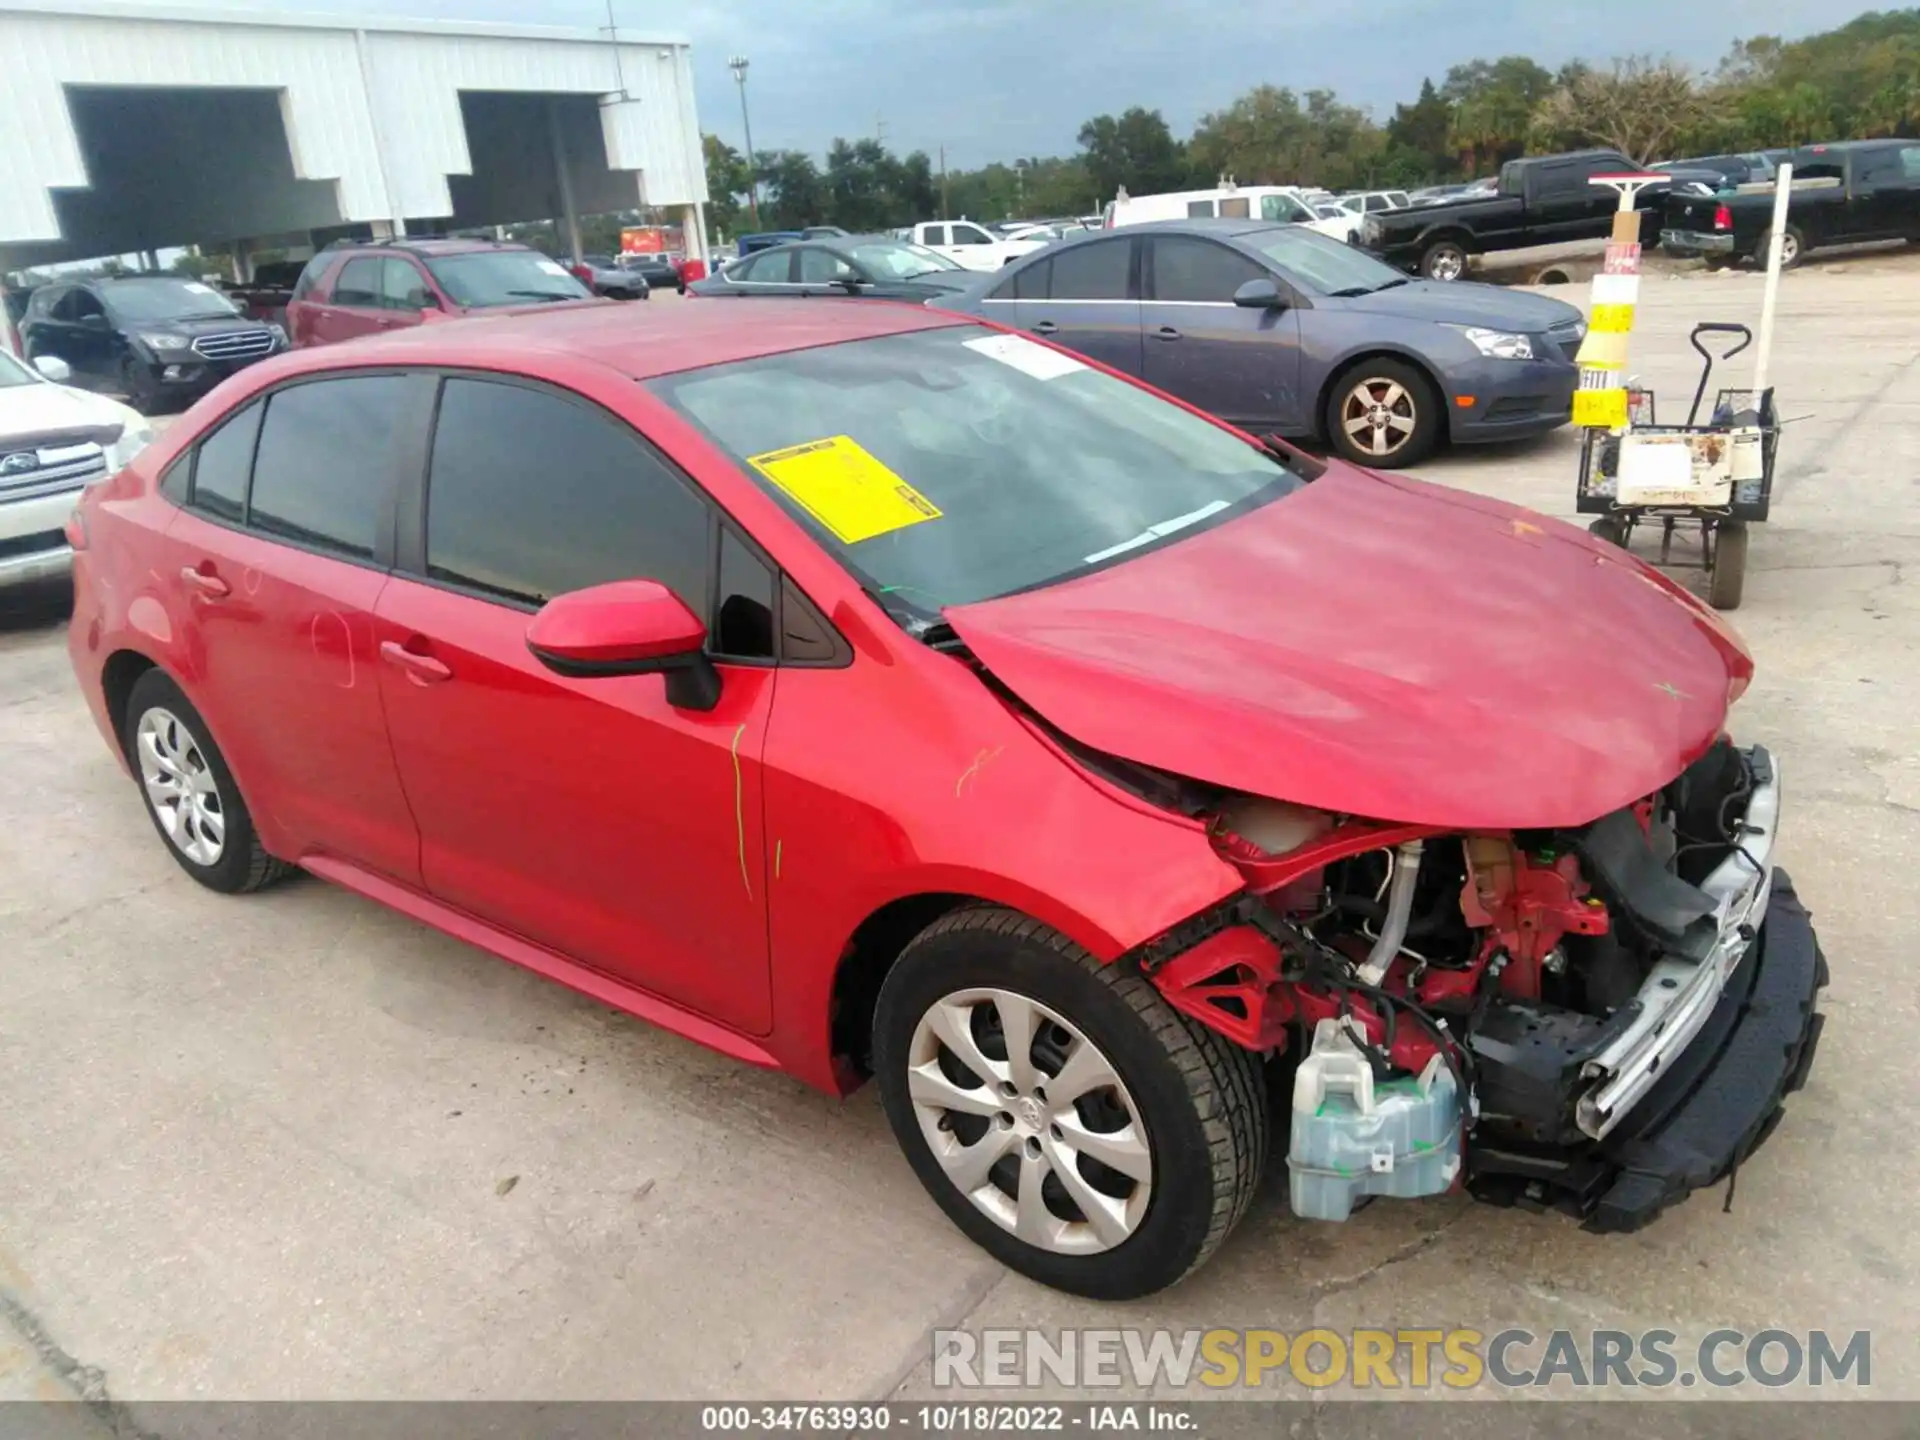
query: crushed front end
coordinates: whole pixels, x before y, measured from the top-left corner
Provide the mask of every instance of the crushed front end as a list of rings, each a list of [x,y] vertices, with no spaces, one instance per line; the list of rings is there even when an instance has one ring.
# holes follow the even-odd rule
[[[1461,1184],[1482,1200],[1567,1211],[1596,1231],[1634,1231],[1690,1192],[1730,1177],[1779,1122],[1784,1099],[1804,1082],[1821,1032],[1816,997],[1828,974],[1806,910],[1772,859],[1782,803],[1778,766],[1764,748],[1739,749],[1723,739],[1661,791],[1576,829],[1472,834],[1354,820],[1251,797],[1222,797],[1213,813],[1213,843],[1247,878],[1245,893],[1143,947],[1140,964],[1176,1008],[1245,1045],[1300,1064],[1295,1100],[1295,1206],[1304,1213],[1342,1219],[1347,1203],[1302,1205],[1302,1193],[1419,1194]],[[1329,1113],[1347,1129],[1336,1160],[1301,1151],[1302,1116],[1324,1135]],[[1432,1115],[1458,1116],[1458,1165],[1433,1163]],[[1397,1151],[1389,1135],[1429,1135]]]

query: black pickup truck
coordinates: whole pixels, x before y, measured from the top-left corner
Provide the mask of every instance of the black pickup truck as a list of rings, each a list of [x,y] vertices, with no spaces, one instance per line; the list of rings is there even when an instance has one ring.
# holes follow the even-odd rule
[[[1920,140],[1886,139],[1842,142],[1805,147],[1784,157],[1794,165],[1787,223],[1782,235],[1782,268],[1794,266],[1809,251],[1823,246],[1902,238],[1920,242]],[[1675,193],[1665,198],[1662,247],[1677,255],[1705,255],[1710,265],[1729,265],[1746,258],[1765,264],[1775,198],[1772,187],[1749,187],[1711,197]]]
[[[1616,191],[1589,183],[1595,175],[1648,172],[1615,150],[1593,150],[1512,160],[1502,167],[1495,195],[1368,215],[1359,237],[1360,244],[1389,263],[1438,281],[1464,277],[1472,254],[1606,237],[1620,203]],[[1671,173],[1670,185],[1709,192],[1691,172]],[[1660,185],[1640,193],[1639,208],[1658,214]],[[1652,227],[1642,222],[1646,241],[1653,240]]]

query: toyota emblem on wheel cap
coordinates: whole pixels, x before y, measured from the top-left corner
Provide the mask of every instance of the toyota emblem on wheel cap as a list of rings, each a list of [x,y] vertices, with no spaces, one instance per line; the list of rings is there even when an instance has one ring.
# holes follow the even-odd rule
[[[0,457],[0,475],[17,475],[37,470],[40,464],[37,454],[30,452],[17,452]]]

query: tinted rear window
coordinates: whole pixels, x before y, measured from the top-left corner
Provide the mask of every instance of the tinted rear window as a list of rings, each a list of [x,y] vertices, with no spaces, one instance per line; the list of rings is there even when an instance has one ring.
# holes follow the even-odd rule
[[[249,473],[263,405],[256,403],[234,416],[198,445],[190,499],[194,507],[220,519],[238,523],[244,518]]]
[[[1051,300],[1099,300],[1127,298],[1132,244],[1128,237],[1087,243],[1064,250],[1052,257]]]
[[[404,376],[358,376],[303,383],[271,395],[256,457],[250,509],[250,524],[265,533],[361,558],[373,556],[380,512],[390,496],[394,449],[407,407],[409,386]]]

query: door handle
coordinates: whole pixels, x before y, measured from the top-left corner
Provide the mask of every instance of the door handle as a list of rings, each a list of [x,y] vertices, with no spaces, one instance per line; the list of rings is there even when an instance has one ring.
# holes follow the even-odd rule
[[[218,599],[227,597],[231,594],[230,586],[216,574],[193,567],[184,567],[181,572],[181,579],[190,588],[209,598]]]
[[[1183,338],[1181,332],[1171,326],[1161,326],[1154,333],[1154,338],[1162,340],[1177,340]]]
[[[1032,333],[1043,335],[1051,335],[1057,332],[1058,327],[1055,322],[1043,320],[1030,327]]]
[[[395,641],[383,641],[380,646],[381,658],[405,672],[410,680],[421,685],[440,683],[452,679],[452,671],[446,664],[431,656],[418,653]]]

